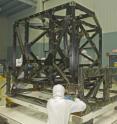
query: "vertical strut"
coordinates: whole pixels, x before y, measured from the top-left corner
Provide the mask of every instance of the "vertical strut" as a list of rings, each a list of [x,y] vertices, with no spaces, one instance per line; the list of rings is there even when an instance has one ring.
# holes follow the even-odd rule
[[[50,26],[49,33],[49,53],[54,56],[55,52],[54,53],[55,47],[54,49],[55,45],[54,47],[56,36],[54,35],[56,35],[54,31],[55,31],[54,28],[54,21],[52,17],[52,13],[51,12],[51,17],[49,21],[49,28]]]
[[[100,29],[99,34],[99,64],[102,65],[102,29]]]
[[[78,79],[79,69],[79,46],[78,35],[75,35],[79,33],[78,32],[76,29],[76,25],[75,12],[75,6],[71,6],[70,8],[67,8],[67,14],[69,14],[71,18],[71,25],[70,40],[71,44],[70,59],[70,69],[72,76],[73,82],[78,83]]]
[[[16,29],[17,24],[15,23],[13,26],[13,57],[12,66],[15,73],[16,69],[16,50],[17,42],[16,44],[17,40],[17,36],[16,32],[17,34]]]
[[[27,58],[28,57],[29,47],[28,48],[29,38],[29,20],[25,20],[25,42],[26,54]]]
[[[26,55],[25,53],[26,57],[25,59],[23,56],[23,62],[26,58],[26,60],[29,60],[29,53],[30,49],[28,44],[29,42],[29,20],[25,20],[25,37],[24,35],[25,41],[25,45],[24,43],[25,47],[25,51]],[[26,68],[24,73],[25,75],[26,80],[28,77],[28,62],[27,64],[26,62],[25,67]]]

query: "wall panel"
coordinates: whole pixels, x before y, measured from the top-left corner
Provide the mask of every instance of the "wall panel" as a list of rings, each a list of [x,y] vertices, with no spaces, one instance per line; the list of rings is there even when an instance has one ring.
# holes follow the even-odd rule
[[[116,24],[117,20],[117,0],[93,0],[95,1],[94,6],[95,4],[94,9],[94,10],[96,14],[99,19],[101,25],[104,33],[109,32],[113,32],[117,31],[117,22]]]

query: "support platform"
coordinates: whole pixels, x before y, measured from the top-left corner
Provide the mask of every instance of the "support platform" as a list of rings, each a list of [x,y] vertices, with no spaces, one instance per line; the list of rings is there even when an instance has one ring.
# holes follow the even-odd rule
[[[0,115],[1,115],[12,120],[14,120],[19,123],[22,124],[35,124],[33,123],[46,124],[47,122],[47,111],[45,107],[38,106],[21,100],[19,100],[15,98],[9,97],[6,98],[8,99],[14,103],[19,105],[19,106],[12,108],[0,107]],[[103,107],[96,111],[94,111],[86,115],[81,117],[73,115],[71,115],[70,120],[70,124],[78,124],[78,121],[81,120],[83,124],[87,122],[92,119],[94,120],[94,124],[117,124],[117,110],[113,109],[117,106],[117,101]]]

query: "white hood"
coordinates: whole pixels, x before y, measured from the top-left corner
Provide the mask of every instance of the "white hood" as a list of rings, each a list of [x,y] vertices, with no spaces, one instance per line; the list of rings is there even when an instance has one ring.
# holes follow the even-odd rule
[[[63,86],[59,84],[58,84],[54,86],[53,89],[53,96],[54,98],[61,97],[59,98],[64,98],[64,96],[65,90]]]

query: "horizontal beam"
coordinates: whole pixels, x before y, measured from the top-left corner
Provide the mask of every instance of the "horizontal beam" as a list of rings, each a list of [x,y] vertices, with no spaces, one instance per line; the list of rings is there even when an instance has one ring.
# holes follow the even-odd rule
[[[4,13],[9,16],[14,15],[12,14],[16,14],[20,12],[21,12],[21,11],[29,8],[30,7],[25,4],[20,4],[20,5],[15,7],[8,11],[8,10],[5,12]]]
[[[91,16],[95,16],[95,13],[89,9],[77,3],[76,4],[75,8],[80,10],[86,13]]]
[[[32,6],[36,7],[37,3],[36,1],[32,0],[16,0],[18,1],[26,4]]]
[[[1,16],[3,14],[4,15],[7,11],[11,11],[13,7],[19,6],[19,2],[17,2],[13,0],[8,2],[2,7],[2,11],[0,12]]]
[[[0,7],[2,7],[10,1],[12,0],[0,0]]]
[[[115,106],[116,108],[117,102],[113,102],[113,103],[107,105],[103,107],[100,107],[100,109],[96,111],[90,113],[82,117],[83,120],[83,124],[84,123],[92,119],[96,119],[95,118],[100,116],[112,110],[114,110]]]
[[[47,113],[47,109],[41,106],[37,105],[27,102],[26,102],[22,100],[17,99],[12,97],[6,96],[6,99],[12,102],[13,103],[15,103],[28,108],[33,110],[38,111],[43,113]]]

